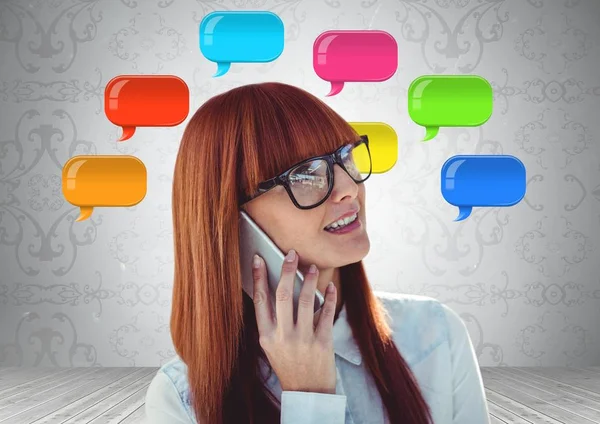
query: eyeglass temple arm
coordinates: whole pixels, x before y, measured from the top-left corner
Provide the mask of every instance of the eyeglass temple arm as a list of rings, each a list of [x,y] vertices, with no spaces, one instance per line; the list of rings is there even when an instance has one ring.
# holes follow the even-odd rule
[[[273,188],[277,185],[277,181],[280,177],[275,177],[273,178],[259,183],[257,190],[251,195],[247,196],[243,199],[243,203],[245,203],[253,199],[263,193]]]

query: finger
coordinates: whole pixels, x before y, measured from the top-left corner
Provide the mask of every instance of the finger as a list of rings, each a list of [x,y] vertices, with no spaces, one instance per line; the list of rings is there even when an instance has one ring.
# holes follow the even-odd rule
[[[318,270],[314,264],[312,264],[304,278],[303,285],[299,296],[298,305],[298,313],[296,326],[303,335],[308,335],[312,336],[314,332],[313,322],[314,312],[315,292],[318,278]]]
[[[277,326],[285,332],[288,332],[292,330],[294,326],[293,319],[293,287],[296,269],[297,269],[298,255],[292,248],[286,257],[283,264],[279,283],[276,292],[276,312]]]
[[[259,335],[263,335],[265,336],[271,334],[275,327],[269,295],[268,285],[264,261],[260,256],[255,255],[252,266],[253,266],[253,278],[254,282],[253,299]],[[255,262],[257,258],[259,262]]]
[[[326,291],[325,296],[325,301],[321,310],[320,318],[315,331],[315,337],[325,343],[332,342],[332,330],[336,307],[337,291],[335,285],[331,284]]]

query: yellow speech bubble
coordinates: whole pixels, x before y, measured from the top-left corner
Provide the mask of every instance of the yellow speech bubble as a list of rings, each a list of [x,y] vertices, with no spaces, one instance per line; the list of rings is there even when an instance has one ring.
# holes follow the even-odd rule
[[[394,166],[397,161],[398,155],[398,138],[397,134],[393,128],[387,124],[382,122],[348,122],[359,135],[367,135],[369,142],[369,150],[371,155],[372,167],[372,173],[384,173],[390,170]],[[368,160],[359,160],[358,168],[363,163],[367,163],[368,167]],[[362,172],[364,170],[358,169]]]
[[[97,155],[83,155],[70,158],[63,167],[62,174],[62,188],[63,194],[68,202],[80,208],[80,215],[75,221],[81,221],[87,219],[91,216],[94,207],[124,207],[133,206],[142,201],[146,194],[147,186],[147,173],[146,168],[142,161],[135,157],[131,156]]]

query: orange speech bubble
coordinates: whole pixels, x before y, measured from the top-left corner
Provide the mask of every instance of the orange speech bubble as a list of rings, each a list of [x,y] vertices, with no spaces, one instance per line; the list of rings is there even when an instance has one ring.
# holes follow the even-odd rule
[[[105,114],[112,123],[123,128],[123,133],[119,141],[128,140],[134,133],[137,126],[176,126],[185,120],[189,112],[189,89],[186,83],[179,77],[170,75],[121,75],[110,80],[105,89]]]
[[[70,158],[63,167],[62,174],[62,190],[67,202],[80,207],[81,212],[76,221],[81,221],[87,219],[91,216],[94,207],[103,206],[113,207],[117,206],[124,207],[136,205],[145,197],[147,188],[147,175],[146,168],[142,161],[135,157],[131,156],[97,155],[81,155]]]

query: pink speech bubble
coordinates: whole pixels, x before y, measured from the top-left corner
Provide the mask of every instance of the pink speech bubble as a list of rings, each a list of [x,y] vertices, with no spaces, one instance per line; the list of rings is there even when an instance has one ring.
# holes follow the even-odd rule
[[[331,82],[331,91],[327,96],[337,95],[343,88],[345,82],[380,82],[391,78],[397,70],[398,62],[398,49],[397,42],[391,34],[380,30],[334,30],[324,32],[317,37],[313,46],[313,66],[318,76],[327,81]]]

